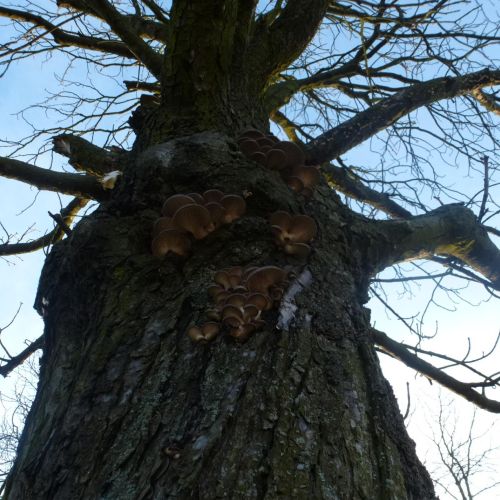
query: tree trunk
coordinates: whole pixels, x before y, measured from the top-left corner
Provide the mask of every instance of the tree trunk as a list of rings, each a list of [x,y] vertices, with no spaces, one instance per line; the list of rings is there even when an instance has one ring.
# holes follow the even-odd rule
[[[45,320],[45,346],[38,393],[24,431],[17,460],[6,487],[7,499],[207,499],[224,498],[375,499],[435,499],[430,478],[416,457],[413,442],[408,438],[392,390],[383,377],[368,332],[370,312],[363,308],[369,275],[363,261],[370,243],[362,226],[370,223],[348,211],[327,186],[320,186],[309,201],[295,195],[277,175],[244,158],[233,139],[221,134],[206,132],[167,141],[144,151],[127,167],[112,200],[81,221],[69,238],[54,246],[43,270],[36,305]],[[190,325],[202,322],[210,301],[207,291],[216,270],[235,265],[265,265],[292,266],[294,276],[279,309],[265,313],[266,327],[243,344],[224,334],[208,344],[194,344],[185,333]],[[151,227],[166,197],[175,193],[201,192],[213,188],[248,196],[246,215],[195,243],[190,257],[155,258],[150,253]],[[320,229],[307,261],[285,256],[275,247],[267,216],[278,209],[312,215]]]

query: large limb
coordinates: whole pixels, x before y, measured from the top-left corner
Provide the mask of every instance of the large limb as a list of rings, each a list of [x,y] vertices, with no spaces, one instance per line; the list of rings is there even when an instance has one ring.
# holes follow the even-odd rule
[[[41,190],[45,190],[68,194],[83,198],[89,198],[99,200],[103,200],[107,198],[107,193],[100,182],[94,176],[57,172],[38,167],[21,161],[4,157],[0,157],[0,176],[24,182],[36,187]]]
[[[382,332],[372,329],[372,335],[375,343],[384,351],[401,361],[409,367],[421,373],[430,379],[435,381],[481,408],[494,413],[500,413],[500,402],[488,398],[474,389],[476,384],[470,384],[462,382],[450,376],[442,370],[427,362],[408,350],[408,348],[395,341]]]
[[[4,17],[21,22],[26,22],[45,30],[47,35],[50,35],[56,44],[63,46],[71,46],[112,54],[130,59],[136,59],[136,57],[126,44],[118,41],[108,40],[92,36],[68,32],[53,24],[41,16],[26,11],[22,11],[4,7],[0,7],[0,17]]]
[[[500,251],[489,238],[486,230],[481,224],[471,210],[460,204],[454,204],[443,206],[424,215],[415,216],[406,220],[371,221],[367,223],[367,230],[370,235],[370,247],[367,251],[367,263],[374,274],[395,263],[423,258],[431,258],[437,255],[455,258],[467,265],[487,279],[490,286],[496,290],[500,290]]]
[[[42,349],[44,345],[44,337],[42,334],[39,338],[32,342],[20,353],[7,359],[0,358],[0,361],[4,361],[4,364],[0,366],[0,376],[6,377],[13,370],[20,365],[32,354],[39,349]]]
[[[53,148],[55,152],[68,158],[70,163],[76,170],[83,171],[92,175],[102,176],[112,171],[121,170],[119,163],[126,156],[126,152],[114,152],[101,148],[78,136],[70,134],[62,134],[53,138]]]
[[[251,42],[252,51],[249,55],[250,61],[250,67],[259,71],[266,80],[271,76],[287,68],[303,51],[317,31],[326,13],[330,1],[324,0],[288,0],[285,7],[280,11],[278,16],[269,23],[269,18],[264,16],[258,20],[254,36]]]
[[[9,243],[0,244],[0,256],[7,256],[33,252],[55,243],[63,238],[65,231],[59,224],[53,230],[41,237],[34,240],[25,242]],[[88,200],[83,198],[74,198],[60,213],[61,221],[66,227],[70,226],[75,217],[78,213],[88,202]]]
[[[307,156],[309,164],[319,164],[336,158],[394,123],[399,119],[420,107],[428,105],[440,100],[454,98],[484,87],[500,84],[500,70],[485,69],[480,71],[457,77],[443,77],[412,85],[370,107],[338,126],[322,134],[307,145]]]

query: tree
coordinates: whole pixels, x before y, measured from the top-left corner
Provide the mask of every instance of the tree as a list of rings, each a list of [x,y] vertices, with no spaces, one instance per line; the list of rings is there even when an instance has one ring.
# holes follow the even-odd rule
[[[0,175],[38,187],[76,197],[56,216],[56,229],[36,241],[5,241],[0,253],[6,255],[52,246],[41,276],[35,306],[46,322],[42,340],[5,364],[4,374],[38,347],[44,346],[39,385],[5,491],[6,498],[385,498],[435,499],[430,477],[417,458],[390,387],[380,371],[375,346],[486,410],[500,412],[500,404],[486,391],[498,385],[498,376],[474,371],[479,381],[463,382],[418,356],[422,349],[398,343],[371,326],[367,302],[370,284],[384,269],[420,258],[444,266],[440,275],[425,268],[420,272],[440,285],[449,277],[485,286],[494,295],[500,288],[500,252],[488,235],[500,235],[493,222],[498,210],[492,195],[496,176],[494,120],[499,108],[494,90],[500,79],[489,48],[499,40],[496,23],[480,4],[429,0],[397,2],[294,0],[283,2],[173,0],[172,5],[148,0],[114,3],[103,0],[63,0],[41,6],[0,7],[0,15],[15,24],[16,34],[2,45],[5,65],[39,54],[63,53],[73,65],[87,65],[115,78],[125,75],[122,92],[110,95],[83,81],[75,82],[76,91],[64,89],[44,106],[69,118],[63,130],[43,128],[13,145],[12,155],[0,158]],[[32,139],[53,133],[53,149],[80,173],[52,171],[18,159]],[[483,176],[483,188],[474,196],[463,198],[440,178],[450,160]],[[161,219],[171,250],[161,258],[151,254],[151,233],[162,209],[169,220]],[[377,139],[373,158],[358,166],[351,163],[357,145]],[[74,218],[90,199],[100,205],[71,228]],[[421,146],[438,149],[443,166],[431,165]],[[291,143],[269,136],[269,118],[291,139]],[[313,218],[317,233],[302,218],[292,219],[281,212]],[[245,215],[229,208],[246,200]],[[100,147],[83,137],[84,131],[102,141]],[[131,148],[125,147],[129,130],[136,134]],[[209,189],[232,195],[224,204],[218,194]],[[120,117],[134,109],[126,125]],[[157,239],[152,252],[162,253]]]

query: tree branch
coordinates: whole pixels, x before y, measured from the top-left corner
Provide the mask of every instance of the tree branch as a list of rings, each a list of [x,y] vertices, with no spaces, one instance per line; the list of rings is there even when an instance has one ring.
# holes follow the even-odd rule
[[[126,158],[127,153],[125,151],[121,152],[112,152],[94,145],[81,137],[69,134],[62,134],[53,138],[53,150],[69,159],[69,164],[79,171],[83,171],[91,175],[102,176],[112,171],[120,170],[118,163]]]
[[[13,370],[20,365],[32,354],[37,350],[43,348],[44,344],[44,339],[43,335],[37,339],[33,342],[28,345],[22,352],[17,355],[12,357],[4,364],[0,368],[0,376],[6,377]]]
[[[99,200],[105,200],[108,196],[106,192],[98,180],[91,176],[68,173],[57,172],[34,166],[24,162],[4,157],[0,157],[0,176],[24,182],[36,187],[41,190],[53,191],[72,195],[83,198],[89,198]]]
[[[384,333],[372,328],[371,330],[375,343],[388,353],[402,362],[409,367],[414,369],[459,395],[481,408],[494,413],[500,413],[500,402],[490,399],[474,390],[470,385],[457,380],[431,364],[423,360],[389,337]]]
[[[307,78],[282,81],[271,86],[266,90],[264,98],[266,103],[266,108],[271,111],[278,109],[289,102],[295,93],[302,91],[306,91],[311,89],[335,86],[335,84],[341,78],[351,76],[361,72],[361,69],[356,61],[351,61],[340,67],[327,71],[320,72]]]
[[[63,238],[65,231],[58,224],[54,229],[45,235],[37,239],[27,242],[10,243],[0,244],[0,256],[7,256],[33,252],[55,243]],[[66,226],[70,225],[78,213],[88,202],[88,200],[83,198],[75,198],[63,209],[61,210],[60,215],[62,221]]]
[[[374,105],[338,126],[322,134],[308,144],[306,149],[308,164],[319,164],[334,159],[380,131],[390,126],[403,116],[421,107],[443,99],[449,99],[460,96],[486,86],[500,84],[500,70],[485,69],[480,71],[457,77],[442,77],[413,85]]]
[[[165,43],[168,41],[169,33],[169,24],[167,19],[163,15],[160,23],[155,21],[134,15],[125,15],[138,35]],[[57,0],[56,2],[58,7],[74,10],[93,16],[103,21],[107,21],[100,11],[91,8],[91,2],[84,0]],[[146,5],[153,7],[154,2],[151,3]]]
[[[94,37],[66,32],[40,16],[24,11],[0,7],[0,17],[4,17],[22,22],[27,22],[44,29],[47,33],[51,35],[54,41],[61,46],[71,46],[98,51],[99,52],[109,53],[130,59],[136,59],[136,57],[127,46],[121,42],[102,39]]]
[[[329,4],[329,0],[288,0],[287,4],[280,12],[279,16],[269,25],[269,20],[265,15],[258,20],[255,34],[251,43],[256,48],[248,55],[251,60],[250,68],[259,68],[265,78],[285,69],[301,54],[318,29],[324,17]]]
[[[400,218],[407,219],[413,216],[412,214],[392,200],[387,194],[379,192],[365,185],[358,179],[350,173],[348,169],[334,166],[330,164],[323,164],[322,169],[330,186],[346,195],[359,201],[367,203],[372,206],[395,218]]]
[[[128,16],[122,14],[117,10],[106,0],[86,0],[85,4],[95,12],[99,14],[113,30],[129,48],[134,55],[146,66],[156,78],[160,79],[162,71],[163,61],[162,56],[154,51],[138,34]]]
[[[472,90],[471,94],[481,105],[489,111],[500,116],[500,105],[498,101],[492,96],[484,92],[480,88]]]
[[[407,220],[372,221],[367,229],[369,233],[374,229],[377,234],[371,234],[371,238],[377,243],[368,250],[372,254],[368,257],[376,273],[398,262],[424,258],[430,258],[437,254],[456,258],[466,264],[489,280],[492,288],[500,291],[500,251],[489,238],[487,232],[471,210],[460,204],[453,204],[443,206],[424,215],[415,216]]]

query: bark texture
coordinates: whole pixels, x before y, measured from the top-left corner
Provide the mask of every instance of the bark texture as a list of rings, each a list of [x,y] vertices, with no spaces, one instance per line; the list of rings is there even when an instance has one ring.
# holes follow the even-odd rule
[[[276,173],[264,169],[243,157],[234,141],[225,135],[207,132],[175,139],[148,149],[127,165],[111,199],[82,221],[67,239],[54,245],[41,277],[36,306],[46,319],[45,342],[39,390],[24,431],[15,468],[8,479],[6,499],[204,499],[227,498],[270,499],[435,499],[429,476],[416,457],[413,443],[408,437],[391,388],[381,374],[369,334],[369,312],[363,308],[368,276],[365,262],[370,242],[365,220],[348,211],[325,184],[308,201],[293,194]],[[242,345],[223,335],[208,345],[193,344],[185,334],[189,325],[202,322],[210,301],[206,291],[216,271],[229,265],[291,265],[296,276],[280,308],[265,315],[267,327]],[[174,193],[201,192],[212,187],[231,193],[249,193],[247,215],[196,243],[189,259],[168,257],[159,261],[149,251],[152,224],[165,198]],[[274,245],[267,217],[278,209],[314,216],[320,230],[307,261],[284,256]]]

